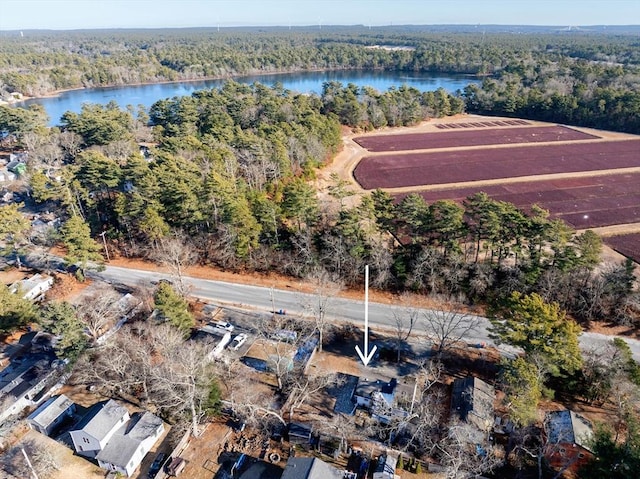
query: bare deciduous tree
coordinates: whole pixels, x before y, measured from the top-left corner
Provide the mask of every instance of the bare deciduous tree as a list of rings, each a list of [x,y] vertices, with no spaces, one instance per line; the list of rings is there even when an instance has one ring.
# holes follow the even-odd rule
[[[1,466],[1,470],[10,475],[9,477],[22,478],[26,478],[33,477],[35,472],[38,478],[45,479],[53,476],[54,472],[60,469],[60,465],[49,449],[33,440],[27,440],[12,448],[3,455],[0,461]]]
[[[338,279],[332,278],[331,274],[323,269],[315,269],[308,278],[314,289],[310,296],[305,296],[301,301],[303,309],[311,318],[314,322],[315,328],[319,336],[318,348],[322,352],[325,331],[328,325],[327,313],[330,313],[332,306],[332,301],[343,289],[343,285]]]
[[[118,292],[109,285],[104,284],[99,286],[88,295],[83,296],[79,301],[76,309],[78,317],[85,325],[92,339],[95,341],[111,327],[122,313],[118,307],[117,303],[121,296]]]
[[[334,386],[338,384],[338,378],[335,373],[326,371],[318,370],[311,374],[305,374],[301,367],[296,367],[292,374],[288,375],[285,387],[288,396],[287,403],[289,410],[289,421],[292,422],[295,410],[300,408],[315,394],[330,386]]]
[[[419,317],[419,309],[411,306],[410,303],[410,298],[407,294],[403,294],[398,298],[398,302],[401,306],[400,308],[393,311],[394,329],[394,339],[396,344],[397,356],[397,362],[400,364],[402,344],[408,340]]]
[[[436,443],[437,456],[441,465],[445,468],[445,474],[448,479],[456,479],[477,477],[485,473],[490,473],[504,462],[504,451],[501,446],[492,445],[479,438],[478,431],[472,424],[453,422],[448,428],[446,435]]]
[[[185,269],[194,264],[198,258],[197,252],[186,237],[177,234],[168,238],[162,239],[159,250],[156,254],[156,260],[168,268],[171,274],[176,280],[176,289],[183,297],[188,293],[186,285],[184,281]]]
[[[446,350],[450,348],[473,332],[478,330],[481,320],[477,317],[464,312],[457,306],[455,302],[449,298],[442,302],[438,310],[430,310],[423,313],[423,325],[425,333],[433,343],[438,354],[442,354]]]

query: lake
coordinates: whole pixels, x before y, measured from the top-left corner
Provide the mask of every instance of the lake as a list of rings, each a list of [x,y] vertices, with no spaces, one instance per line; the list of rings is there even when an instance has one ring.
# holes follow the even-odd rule
[[[287,89],[301,93],[312,93],[321,94],[323,82],[338,81],[345,85],[352,83],[360,87],[369,86],[381,92],[387,91],[390,87],[410,86],[422,91],[432,91],[441,87],[451,93],[462,89],[472,82],[478,84],[482,81],[475,77],[422,73],[374,71],[341,71],[302,72],[281,74],[244,76],[232,78],[237,82],[250,84],[256,82],[270,86],[279,82]],[[40,104],[44,106],[50,118],[50,127],[59,124],[60,118],[66,111],[80,112],[83,103],[92,103],[105,104],[113,100],[121,107],[143,105],[147,108],[160,99],[191,95],[194,91],[219,87],[227,80],[214,80],[137,85],[76,90],[65,92],[55,97],[35,99],[15,104],[19,106],[27,106],[31,104]]]

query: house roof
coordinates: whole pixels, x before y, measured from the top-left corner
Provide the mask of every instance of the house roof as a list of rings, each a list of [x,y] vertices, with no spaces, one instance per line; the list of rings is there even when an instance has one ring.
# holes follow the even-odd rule
[[[578,445],[586,449],[590,449],[587,445],[588,441],[593,435],[592,425],[586,418],[570,410],[548,412],[546,417],[548,441],[552,444],[570,443]]]
[[[92,407],[77,426],[75,430],[83,430],[88,434],[102,442],[105,437],[122,418],[128,414],[128,410],[111,399],[105,402],[98,403]]]
[[[21,291],[24,297],[28,297],[32,296],[34,290],[38,288],[48,289],[53,283],[53,277],[46,275],[42,275],[38,273],[31,277],[14,283],[9,288],[12,293],[16,293],[19,289]]]
[[[452,399],[452,412],[458,415],[462,421],[468,422],[472,422],[479,426],[482,423],[493,424],[494,418],[494,409],[495,391],[493,387],[480,379],[472,376],[455,380],[453,384]]]
[[[397,463],[397,457],[386,454],[379,457],[377,466],[375,472],[385,474],[392,479],[394,477]]]
[[[289,436],[301,437],[310,438],[312,431],[312,427],[305,424],[293,422],[289,424]]]
[[[35,410],[28,418],[29,420],[33,421],[46,428],[50,425],[59,417],[66,412],[66,411],[75,404],[68,397],[63,394],[61,395],[52,397]]]
[[[141,442],[154,435],[158,427],[162,425],[162,420],[148,411],[142,414],[138,414],[116,432],[96,457],[99,460],[111,464],[126,467],[138,450]]]
[[[341,472],[318,458],[310,457],[294,457],[289,459],[282,475],[281,479],[340,479],[344,476]]]
[[[356,406],[352,398],[358,383],[359,377],[343,373],[337,373],[337,385],[328,388],[329,394],[336,398],[334,409],[334,412],[352,415],[355,411]]]
[[[373,393],[378,392],[389,395],[393,395],[398,381],[394,378],[387,382],[382,379],[372,379],[372,380],[360,378],[354,394],[361,397],[372,397]]]
[[[280,478],[282,474],[283,470],[282,468],[270,463],[262,461],[258,461],[250,465],[248,469],[242,472],[239,479],[271,479]]]

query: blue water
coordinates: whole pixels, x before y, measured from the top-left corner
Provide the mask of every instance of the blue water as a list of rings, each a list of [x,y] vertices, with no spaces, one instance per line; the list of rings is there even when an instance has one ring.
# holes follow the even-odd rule
[[[258,75],[233,78],[237,82],[250,84],[256,82],[270,86],[279,81],[286,89],[301,93],[321,93],[323,83],[329,81],[338,81],[345,85],[352,83],[359,87],[368,86],[382,92],[386,91],[390,88],[405,85],[424,91],[432,91],[441,87],[452,93],[463,88],[471,83],[481,83],[478,79],[468,76],[450,76],[437,74],[375,71],[325,71],[321,72],[307,72],[267,75]],[[226,80],[208,80],[206,81],[180,82],[118,87],[96,88],[69,91],[55,97],[30,100],[16,104],[19,106],[27,106],[31,104],[40,104],[44,106],[50,118],[50,127],[59,124],[61,116],[67,111],[80,112],[83,103],[92,103],[105,104],[113,100],[121,107],[142,105],[147,108],[160,99],[189,95],[198,90],[220,87]]]

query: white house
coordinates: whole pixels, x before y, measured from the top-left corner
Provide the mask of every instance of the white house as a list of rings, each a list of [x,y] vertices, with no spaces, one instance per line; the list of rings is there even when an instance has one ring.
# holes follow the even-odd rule
[[[147,454],[164,431],[164,426],[162,420],[148,411],[133,417],[130,421],[115,432],[106,445],[96,456],[99,465],[104,469],[126,475],[128,478],[132,475]]]
[[[110,400],[94,405],[82,420],[70,434],[74,445],[75,451],[79,454],[91,458],[95,458],[100,451],[105,447],[111,438],[130,418],[128,411],[113,400]]]
[[[31,428],[38,431],[43,434],[48,436],[59,425],[67,418],[72,416],[76,410],[76,404],[64,395],[60,395],[52,397],[37,408],[32,414],[28,416],[27,421]]]
[[[54,282],[54,278],[47,275],[42,275],[38,273],[29,278],[13,283],[10,287],[10,291],[15,294],[20,291],[24,299],[33,300],[37,300],[43,297],[44,293],[52,287]]]
[[[149,412],[137,413],[131,417],[126,409],[113,400],[109,400],[95,405],[70,434],[77,454],[96,459],[100,467],[129,477],[135,471],[149,451],[164,431],[164,426],[162,420]]]

